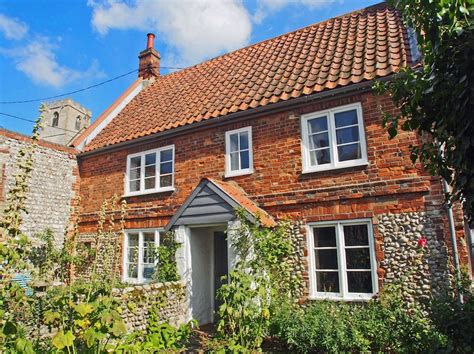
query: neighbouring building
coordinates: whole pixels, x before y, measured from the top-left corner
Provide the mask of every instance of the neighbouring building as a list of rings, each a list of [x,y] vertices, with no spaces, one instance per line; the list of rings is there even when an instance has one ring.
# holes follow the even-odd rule
[[[82,202],[79,229],[82,241],[93,242],[102,201],[115,195],[128,202],[129,210],[125,222],[126,231],[121,240],[122,280],[135,284],[148,282],[156,264],[149,248],[157,244],[164,232],[172,229],[182,246],[177,257],[180,271],[188,289],[190,315],[201,323],[212,322],[217,279],[232,267],[232,251],[224,234],[235,225],[235,207],[244,207],[250,220],[260,215],[264,224],[271,226],[282,219],[294,220],[295,239],[300,240],[298,253],[304,278],[303,299],[365,300],[374,296],[387,283],[406,275],[411,299],[440,295],[449,284],[451,252],[448,214],[443,204],[443,187],[440,179],[429,175],[420,165],[411,163],[409,146],[422,141],[414,133],[402,132],[391,141],[382,125],[382,112],[398,113],[389,96],[376,96],[372,90],[374,80],[388,80],[403,67],[417,64],[419,56],[399,13],[385,4],[379,4],[294,31],[215,58],[191,67],[165,75],[159,74],[160,56],[153,46],[154,35],[149,34],[147,48],[140,54],[139,77],[105,112],[71,144],[79,150],[80,192]],[[467,264],[467,250],[462,218],[457,216],[454,226],[462,263]],[[428,255],[423,261],[417,262],[418,241],[421,237],[427,239]]]
[[[69,146],[73,139],[77,137],[80,133],[90,125],[91,117],[91,111],[69,98],[52,102],[46,104],[47,110],[45,113],[45,124],[40,136],[40,139],[66,146]]]
[[[22,230],[29,236],[33,238],[39,233],[47,229],[53,231],[56,247],[60,248],[63,244],[65,233],[69,226],[71,207],[74,199],[78,178],[77,162],[75,156],[77,151],[72,148],[44,141],[40,141],[34,153],[32,174],[28,182],[28,189],[26,203],[27,214],[23,214]],[[0,209],[4,209],[9,190],[15,184],[15,176],[18,170],[18,152],[33,143],[30,137],[0,128],[0,166],[1,170],[0,183]]]

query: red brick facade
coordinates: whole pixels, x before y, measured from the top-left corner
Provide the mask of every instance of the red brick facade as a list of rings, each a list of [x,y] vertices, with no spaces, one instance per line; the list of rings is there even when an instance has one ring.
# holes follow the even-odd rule
[[[82,214],[79,232],[93,232],[96,227],[97,213],[103,200],[116,194],[121,197],[124,193],[124,181],[127,155],[171,144],[175,144],[175,191],[126,198],[129,210],[126,222],[126,228],[141,228],[164,227],[203,177],[224,180],[225,131],[252,125],[254,174],[226,179],[236,181],[260,207],[276,218],[287,218],[304,222],[364,218],[373,219],[377,261],[384,259],[380,236],[377,231],[377,216],[383,214],[428,211],[442,208],[443,194],[441,182],[423,171],[419,165],[413,165],[410,159],[409,145],[418,143],[414,134],[403,132],[391,141],[382,125],[381,110],[392,112],[396,111],[389,97],[379,97],[367,92],[345,97],[320,101],[287,111],[267,115],[250,120],[242,120],[222,126],[202,128],[170,138],[157,139],[153,142],[100,154],[79,157],[80,183]],[[361,102],[367,145],[368,165],[330,171],[302,174],[300,115],[356,102]],[[440,238],[448,237],[446,216],[432,221],[439,224]],[[378,269],[380,281],[384,276],[384,269]],[[462,225],[457,225],[458,230],[462,230]]]

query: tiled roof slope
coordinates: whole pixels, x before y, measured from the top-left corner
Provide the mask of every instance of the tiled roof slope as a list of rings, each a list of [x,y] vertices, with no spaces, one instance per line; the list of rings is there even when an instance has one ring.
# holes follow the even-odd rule
[[[181,126],[245,110],[364,81],[387,76],[398,71],[401,67],[411,64],[408,37],[398,12],[383,3],[338,17],[229,53],[192,67],[157,78],[155,82],[141,92],[84,149],[88,151]]]

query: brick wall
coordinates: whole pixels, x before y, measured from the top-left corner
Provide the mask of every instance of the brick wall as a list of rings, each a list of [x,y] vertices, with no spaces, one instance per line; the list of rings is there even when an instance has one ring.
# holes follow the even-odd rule
[[[33,167],[26,202],[26,206],[28,213],[23,215],[22,229],[28,236],[33,236],[47,228],[51,229],[54,234],[56,247],[60,247],[63,242],[65,231],[69,226],[70,210],[74,196],[74,191],[78,186],[78,170],[74,150],[54,144],[41,141],[34,154]],[[5,130],[0,130],[0,165],[2,173],[0,184],[0,208],[3,210],[9,189],[14,185],[17,168],[17,156],[20,149],[32,143],[31,138]]]
[[[126,198],[130,210],[126,222],[126,228],[163,227],[203,177],[224,179],[225,131],[251,125],[252,129],[255,173],[249,175],[229,178],[235,181],[264,209],[277,218],[288,218],[303,222],[363,218],[371,218],[376,226],[381,215],[439,211],[442,206],[442,187],[440,181],[423,172],[419,164],[413,165],[410,159],[409,146],[419,142],[414,134],[403,132],[391,141],[382,127],[381,110],[396,113],[389,97],[377,97],[368,92],[351,96],[318,102],[288,111],[272,114],[248,121],[241,121],[214,128],[196,129],[189,133],[171,138],[157,139],[151,143],[81,158],[79,164],[81,179],[82,212],[80,232],[92,232],[96,226],[96,214],[104,198],[109,198],[114,194],[123,195],[126,158],[128,154],[168,145],[175,144],[175,191],[136,197]],[[360,101],[362,106],[367,143],[368,165],[331,171],[302,174],[300,115]],[[442,210],[441,216],[435,220],[442,238],[448,238],[445,214]],[[383,260],[384,254],[382,247],[383,238],[375,231],[375,235],[378,240],[376,248],[379,263]],[[384,276],[384,270],[380,268],[379,275],[382,282]]]

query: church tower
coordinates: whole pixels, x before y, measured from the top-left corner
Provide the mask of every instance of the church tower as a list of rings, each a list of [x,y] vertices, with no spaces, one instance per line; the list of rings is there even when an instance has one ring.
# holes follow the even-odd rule
[[[90,125],[91,115],[91,111],[87,109],[71,99],[67,98],[62,100],[51,102],[46,104],[49,110],[45,114],[45,120],[43,129],[40,135],[40,139],[51,142],[67,146],[69,146],[72,141],[76,136]]]

